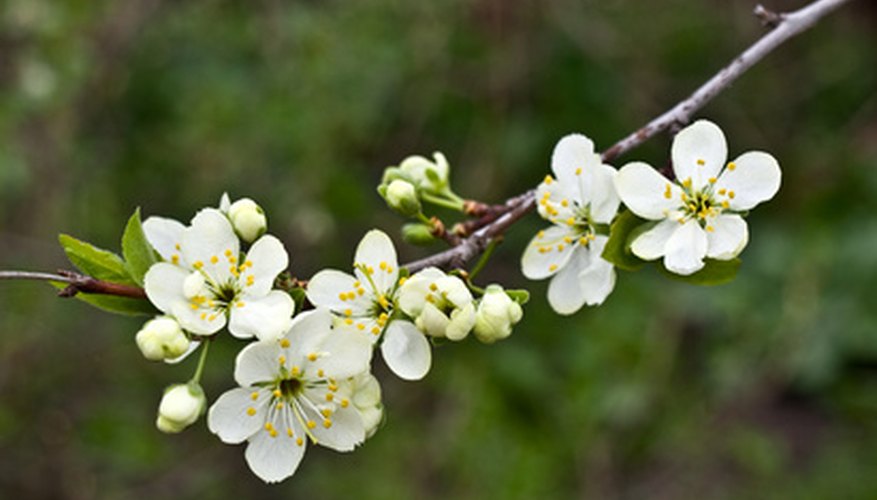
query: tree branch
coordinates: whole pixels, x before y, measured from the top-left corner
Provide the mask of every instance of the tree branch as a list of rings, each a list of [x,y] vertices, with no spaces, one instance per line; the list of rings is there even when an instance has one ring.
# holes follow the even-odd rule
[[[38,272],[16,271],[0,271],[0,280],[6,279],[11,280],[30,280],[51,281],[63,283],[68,283],[67,287],[59,291],[58,295],[62,297],[72,297],[79,293],[100,294],[142,299],[147,299],[144,289],[139,287],[103,281],[71,271],[59,270],[57,274]]]
[[[773,28],[685,99],[641,128],[622,139],[602,153],[603,160],[608,162],[635,148],[663,131],[687,124],[695,113],[728,87],[750,68],[787,40],[815,25],[819,20],[850,0],[818,0],[792,13],[778,14],[758,5],[753,12],[763,23]],[[535,188],[506,201],[504,211],[494,217],[485,218],[485,224],[452,249],[403,265],[412,273],[431,266],[446,267],[459,267],[485,250],[491,240],[500,236],[514,223],[535,207]]]

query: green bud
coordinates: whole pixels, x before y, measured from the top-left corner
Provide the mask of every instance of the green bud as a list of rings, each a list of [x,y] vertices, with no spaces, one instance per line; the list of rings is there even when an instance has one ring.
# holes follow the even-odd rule
[[[411,217],[415,216],[421,212],[421,204],[417,194],[415,186],[405,180],[397,179],[389,183],[386,188],[384,193],[384,197],[390,207],[394,210],[405,216]]]
[[[432,235],[432,229],[428,225],[420,223],[411,223],[403,225],[402,232],[403,239],[410,244],[422,246],[426,246],[435,243],[438,239]]]

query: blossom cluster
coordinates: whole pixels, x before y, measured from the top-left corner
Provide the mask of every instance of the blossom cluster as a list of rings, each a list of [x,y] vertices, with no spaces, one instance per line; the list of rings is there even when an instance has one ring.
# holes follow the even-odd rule
[[[482,290],[466,280],[431,267],[409,276],[399,265],[394,245],[386,234],[376,229],[367,233],[357,247],[351,273],[328,269],[317,272],[307,283],[305,297],[313,309],[297,311],[291,290],[276,286],[289,265],[289,255],[280,240],[267,233],[267,217],[254,201],[244,198],[233,203],[224,195],[219,207],[201,209],[187,225],[172,219],[151,216],[141,224],[146,239],[161,259],[146,271],[143,281],[148,300],[164,314],[147,322],[134,338],[146,359],[177,363],[203,345],[196,375],[187,383],[168,386],[160,403],[156,424],[163,432],[181,432],[206,412],[208,428],[227,444],[248,443],[244,456],[253,473],[268,483],[282,480],[294,474],[309,442],[342,452],[351,451],[375,433],[383,418],[380,384],[371,373],[372,350],[378,349],[390,370],[404,380],[419,380],[429,372],[432,360],[431,339],[459,341],[471,334],[487,344],[508,336],[523,314],[521,306],[495,283]],[[239,387],[224,392],[207,411],[207,398],[199,383],[208,344],[224,329],[238,339],[254,339],[236,357],[234,378]]]
[[[535,190],[539,214],[553,225],[537,233],[526,249],[521,260],[523,275],[534,280],[550,278],[548,300],[553,309],[560,314],[572,314],[585,305],[600,305],[613,290],[616,278],[615,268],[606,248],[612,238],[619,239],[622,247],[643,261],[662,259],[666,271],[688,277],[702,270],[712,261],[728,261],[736,258],[749,242],[748,227],[743,217],[755,206],[772,198],[780,187],[781,172],[776,159],[766,152],[750,151],[727,163],[727,144],[723,131],[711,121],[699,120],[675,135],[671,150],[673,179],[668,178],[646,163],[630,162],[617,171],[603,162],[590,139],[578,133],[565,137],[556,145],[551,161],[551,172]],[[631,231],[616,231],[614,224],[621,202],[642,221]]]

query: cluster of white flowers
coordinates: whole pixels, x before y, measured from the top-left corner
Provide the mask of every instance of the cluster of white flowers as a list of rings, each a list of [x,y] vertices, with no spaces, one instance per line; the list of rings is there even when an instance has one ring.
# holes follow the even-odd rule
[[[667,271],[686,276],[705,268],[705,259],[728,260],[738,257],[748,242],[748,228],[742,216],[758,204],[772,198],[779,189],[781,174],[777,160],[766,152],[750,151],[727,163],[727,144],[721,129],[710,121],[700,120],[680,131],[674,139],[671,150],[674,181],[665,177],[652,167],[642,162],[631,162],[618,171],[603,163],[591,140],[581,135],[566,136],[556,145],[551,163],[554,176],[547,175],[536,192],[539,214],[554,224],[534,237],[522,257],[522,271],[530,279],[552,278],[548,290],[548,302],[560,314],[571,314],[583,306],[601,304],[612,291],[615,283],[615,271],[612,264],[602,257],[620,201],[633,213],[645,220],[642,229],[628,242],[632,254],[645,261],[662,258]]]
[[[408,278],[400,269],[395,249],[389,237],[378,229],[368,232],[357,247],[352,273],[323,269],[308,281],[306,296],[315,309],[295,315],[295,302],[288,290],[275,288],[276,280],[289,264],[288,253],[278,239],[268,234],[266,213],[252,200],[245,198],[233,203],[224,195],[218,209],[206,208],[198,212],[188,226],[171,219],[151,217],[142,223],[144,235],[161,259],[147,270],[143,283],[149,300],[164,314],[147,322],[135,337],[138,346],[146,359],[178,362],[226,327],[233,337],[256,340],[244,348],[237,357],[234,376],[239,387],[222,394],[208,410],[207,427],[227,444],[248,443],[244,457],[253,472],[268,483],[282,480],[294,474],[308,441],[342,452],[350,451],[375,433],[383,418],[380,384],[370,372],[373,349],[378,346],[386,365],[402,379],[419,380],[430,370],[432,353],[429,338],[463,339],[473,329],[478,339],[489,343],[508,336],[523,312],[499,285],[490,285],[481,300],[474,298],[466,281],[431,267]],[[159,406],[156,426],[165,433],[178,433],[193,423],[206,411],[207,399],[198,381],[207,351],[204,347],[195,376],[187,383],[168,386]],[[439,182],[416,163],[413,176],[425,182]]]
[[[165,433],[181,432],[206,412],[208,428],[226,444],[247,443],[245,458],[252,471],[268,483],[290,478],[299,465],[308,442],[346,453],[374,434],[384,417],[380,384],[371,373],[372,354],[376,348],[391,371],[404,380],[421,380],[432,367],[432,344],[442,339],[459,342],[471,334],[486,344],[508,337],[523,314],[518,295],[494,283],[483,289],[472,284],[470,275],[429,267],[410,275],[400,267],[393,241],[380,230],[369,231],[358,244],[350,272],[328,269],[319,271],[297,291],[314,309],[296,314],[292,287],[276,287],[290,260],[282,243],[267,232],[267,217],[258,204],[247,198],[233,202],[224,195],[218,208],[204,208],[188,224],[152,216],[142,224],[143,234],[160,259],[149,267],[142,279],[147,297],[163,314],[145,323],[134,339],[146,359],[177,363],[227,327],[232,337],[254,340],[238,354],[233,377],[239,386],[222,394],[207,411],[207,397],[198,383],[207,353],[205,344],[193,379],[167,388],[159,405],[156,426]],[[672,145],[674,180],[667,179],[647,164],[632,162],[617,171],[603,162],[590,139],[579,134],[561,138],[551,157],[551,172],[536,189],[538,213],[552,224],[535,235],[522,256],[523,275],[532,279],[550,278],[547,301],[560,314],[572,314],[585,305],[600,305],[614,289],[617,272],[605,253],[615,238],[622,238],[631,253],[644,261],[662,258],[666,270],[683,275],[695,274],[713,260],[736,258],[749,240],[743,213],[777,193],[781,174],[776,160],[764,152],[749,152],[726,164],[727,145],[719,127],[701,120],[678,133]],[[380,191],[392,209],[430,223],[422,211],[421,200],[466,211],[464,202],[450,190],[448,161],[438,152],[433,162],[417,155],[387,169]],[[640,219],[638,228],[618,235],[613,224],[622,203]]]

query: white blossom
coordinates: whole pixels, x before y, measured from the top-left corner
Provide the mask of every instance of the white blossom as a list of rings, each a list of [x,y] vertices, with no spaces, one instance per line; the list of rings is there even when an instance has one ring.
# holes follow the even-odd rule
[[[225,443],[234,444],[248,441],[245,458],[252,471],[265,482],[277,482],[292,475],[301,461],[308,441],[342,452],[351,451],[366,438],[366,429],[359,413],[351,402],[352,393],[340,390],[339,382],[368,371],[372,349],[371,342],[348,327],[333,329],[332,317],[327,310],[320,308],[297,315],[287,333],[278,340],[255,342],[244,348],[237,356],[234,377],[240,387],[226,392],[213,404],[208,413],[208,428]]]
[[[173,385],[165,391],[159,406],[156,427],[164,433],[178,433],[196,421],[203,412],[206,405],[206,398],[200,385],[191,383]]]
[[[727,260],[736,257],[748,243],[748,229],[742,215],[760,203],[772,198],[780,187],[781,173],[777,160],[766,152],[750,151],[727,163],[727,146],[725,136],[719,127],[707,120],[700,120],[680,131],[674,139],[671,151],[673,169],[677,182],[667,179],[646,163],[638,162],[629,163],[622,168],[614,183],[622,200],[631,211],[641,217],[658,223],[631,242],[631,251],[642,259],[653,260],[663,257],[664,267],[675,273],[688,276],[705,266],[704,258]]]
[[[148,297],[158,309],[174,317],[186,331],[199,335],[209,335],[217,332],[228,323],[229,331],[235,336],[241,338],[257,337],[261,339],[276,338],[287,329],[294,309],[294,302],[286,292],[272,289],[275,277],[288,266],[288,255],[281,242],[271,235],[262,236],[251,247],[245,256],[241,255],[239,241],[227,217],[217,210],[207,208],[198,213],[190,226],[183,231],[176,261],[157,263],[150,268],[145,277],[145,289]]]
[[[523,310],[520,304],[510,298],[500,285],[492,284],[486,288],[485,293],[479,301],[474,329],[475,336],[483,342],[490,343],[506,338],[511,334],[513,326],[520,321],[523,315]]]
[[[396,251],[389,237],[380,230],[371,230],[363,237],[356,249],[352,275],[333,269],[320,271],[308,281],[307,298],[315,306],[328,308],[339,317],[341,322],[354,328],[370,338],[372,342],[381,342],[380,349],[385,362],[394,373],[403,379],[416,380],[426,375],[431,365],[431,351],[429,343],[413,323],[397,318],[397,302],[399,287],[399,272]]]
[[[551,278],[548,291],[549,304],[559,314],[572,314],[585,305],[600,305],[613,290],[616,277],[614,267],[600,256],[608,239],[608,226],[616,214],[620,202],[613,186],[613,179],[617,172],[611,166],[603,164],[600,155],[595,153],[593,142],[583,135],[573,134],[562,138],[555,147],[550,164],[555,177],[548,175],[537,189],[538,213],[554,225],[536,234],[522,256],[522,271],[527,278],[537,280]]]
[[[439,269],[431,267],[414,274],[401,286],[399,294],[399,306],[407,314],[415,319],[415,326],[426,334],[438,338],[447,338],[451,340],[461,340],[467,336],[475,324],[475,310],[471,293],[463,281],[455,276],[449,276]]]
[[[147,321],[135,337],[136,344],[146,358],[153,361],[164,360],[172,360],[185,354],[189,350],[191,342],[175,319],[167,316],[163,316]]]

